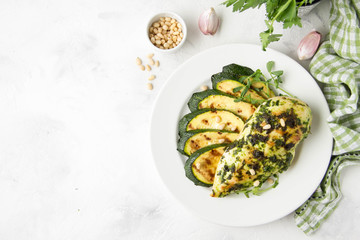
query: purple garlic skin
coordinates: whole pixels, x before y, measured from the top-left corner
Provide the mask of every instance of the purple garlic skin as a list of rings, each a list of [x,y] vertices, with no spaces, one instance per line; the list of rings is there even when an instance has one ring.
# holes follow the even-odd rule
[[[320,33],[316,31],[313,31],[308,34],[301,40],[299,45],[297,49],[297,53],[299,60],[307,60],[313,57],[317,50],[319,46],[321,38],[321,34]]]
[[[220,22],[220,18],[217,15],[214,9],[215,8],[210,8],[202,13],[199,18],[198,23],[199,28],[203,34],[208,35],[214,35],[217,31],[219,27]]]

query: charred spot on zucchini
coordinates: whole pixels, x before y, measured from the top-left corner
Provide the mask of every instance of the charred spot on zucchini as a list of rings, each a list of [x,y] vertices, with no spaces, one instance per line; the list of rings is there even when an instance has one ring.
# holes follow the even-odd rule
[[[206,147],[210,145],[221,144],[229,144],[238,139],[239,133],[230,132],[226,131],[208,130],[197,130],[199,131],[186,132],[181,136],[178,142],[178,146],[177,150],[181,153],[188,156],[200,149]]]
[[[200,92],[194,93],[190,99],[188,103],[189,110],[193,112],[199,109],[221,109],[230,111],[240,116],[243,120],[247,120],[251,116],[255,110],[255,106],[249,103],[245,102],[235,102],[235,97],[217,90],[208,90]]]
[[[187,160],[184,167],[186,176],[189,179],[196,185],[208,187],[212,186],[214,179],[217,166],[220,159],[225,149],[226,145],[224,144],[218,144],[203,148],[197,151],[190,156]]]
[[[179,133],[181,137],[185,132],[190,131],[205,129],[222,130],[234,132],[239,132],[243,129],[244,124],[243,120],[238,116],[231,112],[226,110],[201,109],[186,115],[179,121]],[[221,119],[218,122],[218,116]]]

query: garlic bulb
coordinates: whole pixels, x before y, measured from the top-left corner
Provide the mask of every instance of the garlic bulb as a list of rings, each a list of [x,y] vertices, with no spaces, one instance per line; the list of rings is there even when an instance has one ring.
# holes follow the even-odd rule
[[[319,46],[321,38],[321,34],[320,33],[316,31],[312,31],[303,38],[300,43],[297,49],[297,53],[299,60],[306,60],[312,58],[316,52]]]
[[[217,32],[220,22],[220,20],[215,11],[214,8],[210,8],[202,13],[199,18],[198,23],[198,25],[202,33],[206,35],[213,35]]]

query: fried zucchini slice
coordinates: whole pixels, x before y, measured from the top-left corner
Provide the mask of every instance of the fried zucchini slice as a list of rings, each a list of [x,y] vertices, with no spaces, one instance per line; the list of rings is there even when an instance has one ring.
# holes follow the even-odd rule
[[[243,121],[240,117],[229,111],[225,110],[219,110],[203,109],[188,114],[183,117],[179,122],[179,133],[181,137],[185,132],[190,131],[204,129],[209,129],[230,131],[239,133],[242,129],[244,125]]]
[[[189,156],[198,150],[210,145],[221,144],[229,144],[235,141],[239,137],[239,133],[211,130],[198,130],[200,131],[187,132],[182,135],[178,142],[178,151],[183,154]]]
[[[223,92],[233,96],[237,98],[241,96],[242,91],[246,88],[246,86],[238,81],[234,80],[226,79],[221,81],[220,81],[213,87],[216,89]],[[261,96],[254,90],[250,89],[249,88],[244,97],[244,101],[249,103],[253,103],[254,105],[258,105],[261,103],[265,101],[265,99]],[[240,90],[236,92],[234,92],[235,87],[236,88],[240,88]]]
[[[214,179],[215,172],[219,161],[226,148],[226,145],[213,145],[201,149],[197,151],[190,156],[186,162],[184,167],[185,169],[186,177],[193,181],[195,185],[198,185],[208,187],[212,186]]]
[[[241,101],[237,102],[234,101],[236,98],[232,96],[216,90],[210,89],[212,90],[207,90],[202,92],[198,92],[193,94],[188,103],[189,109],[193,112],[199,109],[222,109],[230,111],[238,115],[245,121],[252,115],[255,110],[255,106],[249,103]]]
[[[234,64],[230,64],[223,67],[222,71],[226,73],[232,74],[235,78],[234,80],[238,80],[243,76],[249,76],[255,72],[251,69],[247,67],[236,64],[232,63]],[[256,91],[259,95],[266,99],[270,98],[275,96],[274,92],[263,82],[255,82],[251,84],[251,88]],[[247,84],[247,80],[242,83]]]

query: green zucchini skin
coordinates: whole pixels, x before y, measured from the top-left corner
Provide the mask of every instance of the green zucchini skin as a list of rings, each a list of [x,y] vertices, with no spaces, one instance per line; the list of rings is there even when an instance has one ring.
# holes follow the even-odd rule
[[[241,120],[241,117],[237,115],[230,111],[226,110],[208,109],[201,109],[194,112],[187,114],[180,119],[178,127],[179,134],[180,138],[185,132],[192,132],[195,130],[187,130],[187,127],[190,121],[194,118],[201,114],[208,112],[227,112],[233,115]],[[209,128],[205,130],[210,130],[213,128]],[[195,129],[196,132],[199,129]],[[216,130],[220,130],[218,129],[213,129]],[[227,130],[226,128],[225,130]]]
[[[213,89],[217,89],[217,84],[223,80],[232,80],[237,81],[242,84],[245,85],[247,83],[241,80],[240,79],[241,76],[249,76],[255,72],[251,69],[247,67],[232,63],[223,67],[222,72],[212,75],[211,80]],[[275,95],[273,91],[269,88],[267,87],[264,89],[259,89],[253,85],[250,88],[262,97],[266,99],[270,97],[274,97]],[[264,91],[267,89],[268,92]]]
[[[222,72],[230,73],[234,75],[235,77],[239,78],[241,76],[249,76],[255,72],[250,68],[233,63],[228,65],[227,65],[222,68]]]
[[[187,126],[188,124],[191,120],[192,119],[198,115],[206,112],[210,110],[208,109],[202,109],[191,113],[187,114],[180,119],[178,127],[179,135],[181,138],[185,133],[194,132],[196,131],[187,131]]]
[[[212,132],[230,133],[234,133],[234,132],[223,130],[210,129],[208,130],[203,129],[199,130],[195,130],[190,132],[191,131],[184,132],[179,139],[177,145],[177,149],[180,153],[184,155],[189,156],[189,154],[184,151],[185,147],[186,144],[189,139],[190,138],[197,134],[201,133]]]
[[[239,80],[239,78],[242,76],[249,76],[255,72],[251,69],[247,67],[232,63],[223,67],[222,72],[217,73],[212,75],[211,78],[213,89],[216,89],[217,83],[223,80],[233,80],[241,82]]]
[[[225,80],[231,80],[238,81],[238,77],[235,76],[237,75],[227,72],[218,72],[220,73],[213,74],[211,77],[212,87],[213,89],[217,89],[217,84],[222,81]]]
[[[184,168],[186,177],[191,180],[194,184],[198,186],[210,187],[213,185],[211,184],[205,183],[201,181],[193,174],[192,167],[193,163],[203,154],[216,148],[223,147],[225,147],[229,144],[215,144],[217,145],[213,145],[200,149],[194,153],[186,160]]]
[[[199,108],[199,104],[202,100],[211,95],[221,95],[229,97],[234,99],[235,100],[234,96],[227,94],[218,90],[213,89],[209,89],[201,92],[198,92],[194,93],[188,102],[188,106],[191,112],[197,111]]]

